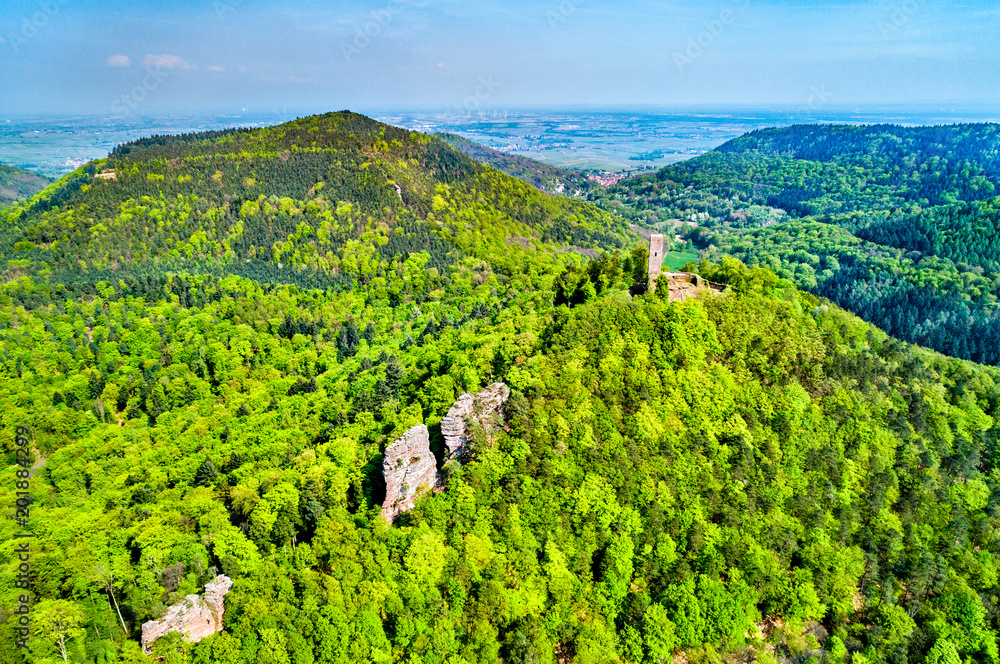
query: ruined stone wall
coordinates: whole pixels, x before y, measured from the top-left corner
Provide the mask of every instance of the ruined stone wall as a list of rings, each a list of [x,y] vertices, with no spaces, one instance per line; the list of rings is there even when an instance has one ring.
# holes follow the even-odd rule
[[[673,302],[683,302],[690,299],[699,297],[703,293],[711,293],[716,294],[725,291],[725,286],[709,283],[697,274],[663,272],[658,282],[661,288],[665,287],[669,288],[668,301]]]

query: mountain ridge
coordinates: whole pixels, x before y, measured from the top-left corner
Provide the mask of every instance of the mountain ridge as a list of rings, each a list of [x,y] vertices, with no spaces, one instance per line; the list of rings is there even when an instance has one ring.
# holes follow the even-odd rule
[[[527,182],[539,190],[554,194],[563,194],[571,196],[586,196],[586,192],[596,185],[580,173],[547,164],[543,162],[518,155],[505,153],[460,136],[447,133],[435,134],[477,161]]]

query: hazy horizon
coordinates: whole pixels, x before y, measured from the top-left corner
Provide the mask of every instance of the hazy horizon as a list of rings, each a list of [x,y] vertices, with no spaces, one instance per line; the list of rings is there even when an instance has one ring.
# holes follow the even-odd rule
[[[688,116],[702,114],[708,117],[723,117],[728,114],[735,115],[764,114],[801,115],[812,121],[841,118],[846,114],[870,115],[874,117],[948,115],[969,122],[1000,122],[1000,102],[957,102],[940,101],[932,102],[826,104],[814,109],[807,104],[699,104],[596,104],[571,103],[559,104],[543,103],[488,107],[482,109],[487,117],[499,113],[639,113],[666,115],[674,114]],[[123,117],[100,111],[35,111],[2,112],[0,120],[78,118],[132,121],[181,118],[264,117],[269,115],[292,118],[347,111],[374,117],[380,115],[410,113],[448,115],[468,118],[477,117],[477,113],[468,113],[459,108],[435,104],[393,106],[363,105],[340,107],[336,105],[278,109],[220,108],[173,109],[156,112],[135,112]]]
[[[481,114],[452,109],[355,109],[377,120],[418,132],[458,134],[479,143],[561,167],[575,169],[630,170],[642,166],[660,166],[695,157],[751,130],[805,123],[928,125],[992,122],[1000,121],[1000,113],[986,107],[970,108],[942,105],[872,106],[858,107],[829,104],[820,108],[759,106],[597,106],[523,107]],[[243,127],[251,128],[278,124],[328,109],[303,109],[298,112],[274,113],[182,113],[116,118],[105,115],[30,115],[0,118],[0,162],[57,177],[71,171],[90,160],[105,157],[117,145],[153,135],[183,134]]]

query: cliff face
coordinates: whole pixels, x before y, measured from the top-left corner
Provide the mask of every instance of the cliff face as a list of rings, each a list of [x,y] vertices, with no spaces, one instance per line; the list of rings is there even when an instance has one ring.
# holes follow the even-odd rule
[[[383,506],[383,516],[391,523],[398,515],[411,509],[421,487],[434,488],[438,482],[436,460],[429,447],[429,433],[426,425],[419,425],[410,429],[399,439],[386,449],[383,464],[383,472],[386,484],[386,497]]]
[[[432,490],[439,486],[440,480],[435,458],[430,449],[428,428],[424,425],[419,425],[412,428],[386,449],[383,464],[383,473],[386,485],[386,496],[382,509],[384,518],[391,523],[400,514],[411,510],[422,486]],[[489,436],[498,431],[502,421],[502,408],[510,396],[510,390],[504,383],[495,383],[476,395],[463,394],[441,421],[441,428],[447,448],[447,459],[463,460],[465,453],[465,447],[470,439],[469,425],[481,426]]]
[[[502,408],[510,396],[510,389],[503,383],[494,383],[475,395],[463,394],[441,421],[441,428],[448,451],[449,458],[461,460],[465,454],[465,448],[470,439],[469,425],[480,425],[489,435],[498,430],[502,419]]]
[[[195,643],[206,637],[221,631],[223,626],[224,606],[224,597],[229,591],[233,583],[226,575],[221,575],[206,585],[204,599],[199,595],[189,595],[182,601],[170,607],[161,619],[144,623],[142,627],[142,644],[147,653],[154,642],[168,633],[173,631],[180,632],[187,641]]]

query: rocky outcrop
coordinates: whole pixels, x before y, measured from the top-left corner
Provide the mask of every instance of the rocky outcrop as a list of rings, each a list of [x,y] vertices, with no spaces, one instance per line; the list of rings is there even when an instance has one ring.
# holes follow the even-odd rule
[[[154,642],[170,632],[180,632],[186,641],[197,643],[204,638],[223,630],[224,598],[234,583],[226,575],[219,575],[216,579],[205,586],[205,596],[189,595],[182,601],[170,607],[162,618],[144,623],[142,627],[142,644],[147,653]]]
[[[411,510],[422,489],[438,489],[440,479],[435,458],[430,449],[428,428],[424,425],[419,425],[410,429],[385,450],[383,465],[383,474],[386,486],[386,495],[382,510],[384,518],[391,523],[400,514]],[[469,425],[482,427],[489,436],[498,430],[502,422],[502,410],[510,395],[510,390],[504,383],[495,383],[476,395],[463,394],[441,421],[441,428],[447,448],[447,460],[452,459],[460,460],[464,457],[466,445],[470,439]]]
[[[510,388],[503,383],[494,383],[475,395],[463,394],[441,421],[441,430],[445,440],[449,458],[461,460],[465,454],[465,448],[470,439],[469,425],[479,425],[490,435],[498,429],[502,420],[502,410],[510,395]]]
[[[438,476],[435,458],[430,449],[428,428],[421,424],[410,429],[399,439],[387,448],[384,455],[383,472],[386,485],[386,496],[383,506],[383,516],[391,523],[398,515],[411,510],[422,486],[432,489],[437,485]]]

